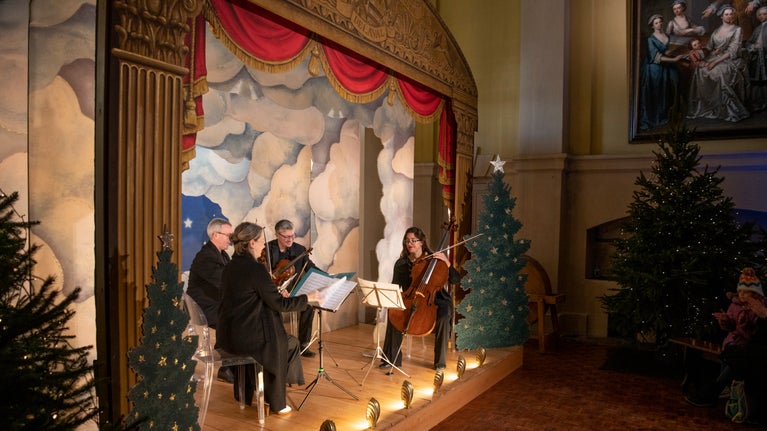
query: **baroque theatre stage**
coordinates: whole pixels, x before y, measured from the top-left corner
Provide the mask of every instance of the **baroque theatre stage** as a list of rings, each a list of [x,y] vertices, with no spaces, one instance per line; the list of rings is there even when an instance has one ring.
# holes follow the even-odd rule
[[[410,355],[406,352],[407,340],[403,343],[403,363],[401,368],[410,378],[393,368],[391,376],[379,367],[380,359],[375,359],[371,369],[371,354],[375,351],[374,324],[360,324],[355,326],[323,333],[323,374],[329,378],[319,378],[315,388],[309,392],[308,385],[320,375],[319,345],[316,341],[310,348],[318,354],[311,358],[301,358],[307,385],[288,387],[287,396],[293,411],[287,415],[267,414],[264,427],[260,427],[255,405],[241,409],[233,397],[233,385],[218,381],[214,382],[205,423],[203,429],[207,431],[241,431],[259,429],[274,431],[293,430],[318,430],[326,419],[332,420],[338,430],[367,430],[366,412],[369,399],[374,398],[380,403],[380,416],[376,428],[391,430],[426,430],[436,425],[522,365],[523,346],[487,349],[484,364],[479,368],[475,350],[449,351],[443,383],[434,394],[433,335],[410,338]],[[401,394],[402,383],[407,380],[415,387],[411,409],[405,409]],[[466,359],[466,368],[462,378],[458,379],[457,366],[460,355]],[[198,401],[203,388],[200,383],[195,397]],[[336,384],[360,399],[355,400]]]

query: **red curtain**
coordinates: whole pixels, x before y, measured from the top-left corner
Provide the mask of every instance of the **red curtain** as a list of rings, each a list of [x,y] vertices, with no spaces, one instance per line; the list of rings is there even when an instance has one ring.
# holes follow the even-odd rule
[[[213,32],[247,65],[269,71],[294,67],[308,55],[318,55],[328,78],[342,97],[353,102],[369,102],[388,90],[400,97],[407,110],[420,122],[433,122],[440,115],[439,159],[440,181],[443,186],[443,198],[449,193],[451,202],[454,191],[454,167],[456,140],[455,123],[452,112],[444,97],[421,85],[406,79],[397,77],[389,70],[367,59],[349,52],[330,41],[325,40],[245,0],[208,0],[211,7],[204,12]],[[196,44],[194,62],[204,62],[204,44]],[[310,53],[313,40],[317,41],[321,49]]]

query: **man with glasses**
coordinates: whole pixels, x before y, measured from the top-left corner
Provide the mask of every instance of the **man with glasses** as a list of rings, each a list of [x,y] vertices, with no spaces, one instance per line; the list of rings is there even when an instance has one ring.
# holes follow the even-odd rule
[[[287,289],[290,292],[302,275],[311,268],[317,268],[315,264],[309,258],[306,248],[302,245],[295,242],[295,233],[293,223],[284,219],[277,222],[275,226],[276,238],[268,242],[268,251],[272,270],[275,270],[281,262],[286,263],[295,261],[293,264],[297,275],[293,279]],[[300,312],[299,319],[298,332],[297,336],[301,344],[301,354],[305,357],[312,357],[316,354],[308,348],[312,338],[314,311],[311,306],[308,306]]]
[[[223,269],[230,262],[230,256],[226,251],[230,245],[230,236],[233,231],[232,225],[226,220],[219,218],[215,218],[208,223],[207,232],[209,239],[195,256],[190,268],[188,287],[186,292],[200,307],[205,315],[209,327],[215,329],[218,322],[218,313]],[[232,371],[227,367],[221,367],[218,373],[218,379],[232,384],[234,380]]]

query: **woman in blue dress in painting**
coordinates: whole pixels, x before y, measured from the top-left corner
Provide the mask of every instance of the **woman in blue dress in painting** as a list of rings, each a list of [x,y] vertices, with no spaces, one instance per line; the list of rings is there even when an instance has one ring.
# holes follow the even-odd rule
[[[666,55],[670,40],[669,36],[664,31],[664,22],[661,15],[656,14],[650,17],[648,23],[654,30],[647,40],[647,55],[642,63],[639,93],[639,126],[641,130],[649,130],[667,123],[669,110],[676,100],[679,78],[679,73],[675,64],[684,56],[680,55],[672,57]]]

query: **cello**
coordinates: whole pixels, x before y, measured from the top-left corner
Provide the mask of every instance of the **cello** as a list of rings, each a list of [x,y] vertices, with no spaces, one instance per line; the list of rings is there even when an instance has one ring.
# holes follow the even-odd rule
[[[433,329],[436,323],[437,309],[434,299],[437,292],[448,282],[449,268],[445,262],[432,258],[434,254],[421,257],[415,261],[411,270],[411,285],[402,293],[404,309],[389,308],[388,317],[393,326],[405,335],[422,336],[428,335]],[[449,238],[449,234],[455,227],[455,223],[452,219],[445,224],[443,234],[437,249],[442,251]]]

